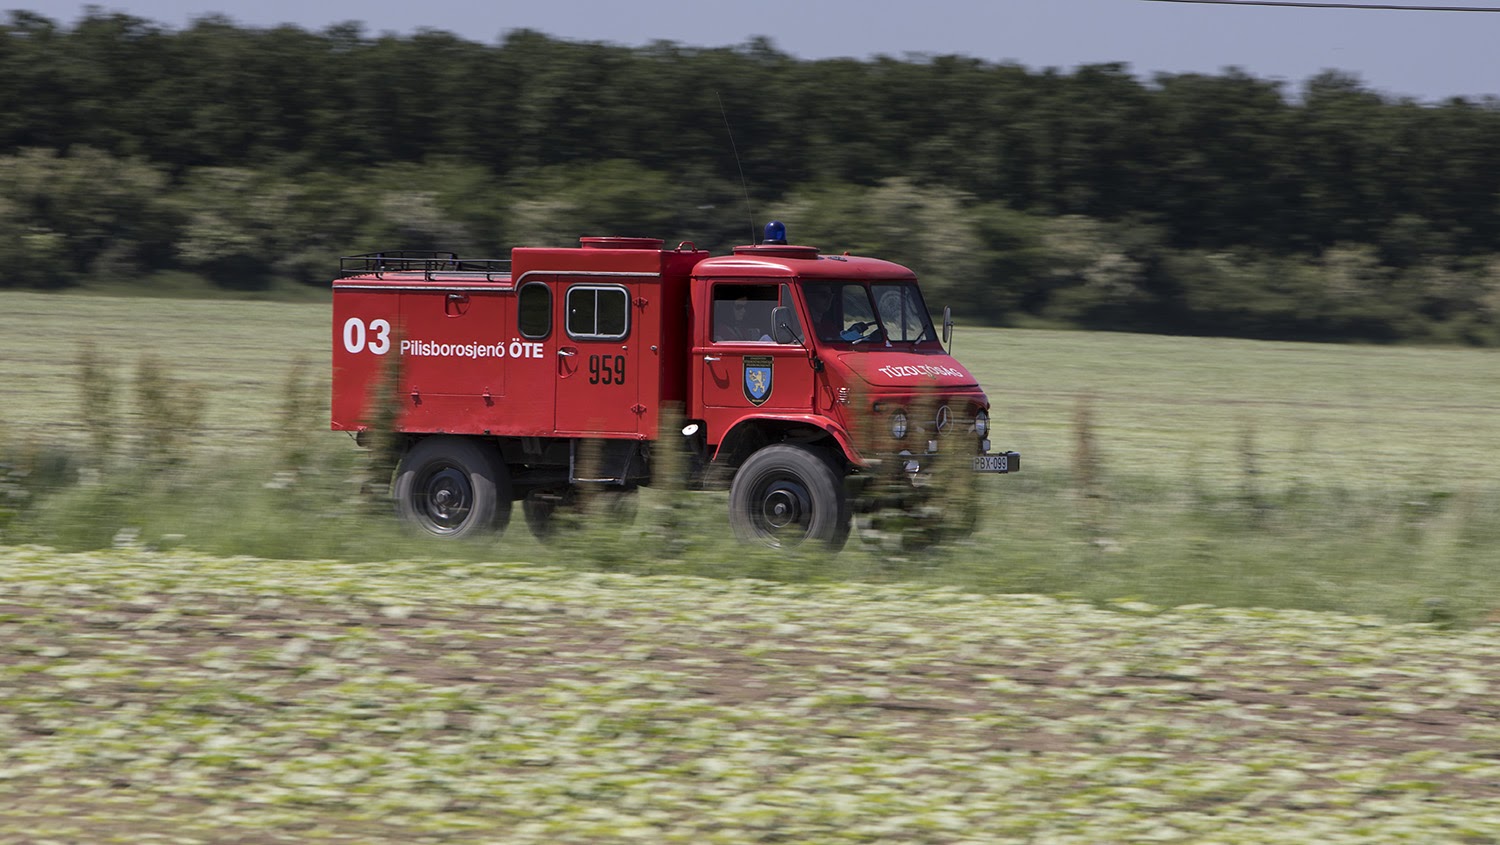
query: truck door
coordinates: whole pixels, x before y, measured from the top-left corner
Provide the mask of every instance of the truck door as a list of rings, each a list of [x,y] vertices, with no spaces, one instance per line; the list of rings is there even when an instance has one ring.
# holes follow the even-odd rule
[[[813,407],[813,376],[806,348],[800,343],[781,345],[773,342],[772,309],[779,305],[790,306],[793,332],[801,336],[789,284],[761,282],[722,282],[712,285],[707,343],[698,345],[694,351],[701,374],[701,392],[704,416],[711,429],[722,433],[726,427],[755,408],[765,412],[809,413]]]
[[[566,283],[563,291],[562,330],[557,349],[556,425],[559,435],[636,435],[643,407],[639,404],[639,351],[632,346],[631,306],[636,293],[631,284],[591,281]]]

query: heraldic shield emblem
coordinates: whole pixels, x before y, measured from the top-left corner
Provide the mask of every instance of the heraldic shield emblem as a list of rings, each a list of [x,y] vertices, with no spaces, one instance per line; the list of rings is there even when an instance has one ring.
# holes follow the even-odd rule
[[[745,356],[743,360],[744,368],[743,386],[745,395],[752,405],[759,406],[765,403],[770,396],[773,386],[773,364],[774,360],[772,356]]]

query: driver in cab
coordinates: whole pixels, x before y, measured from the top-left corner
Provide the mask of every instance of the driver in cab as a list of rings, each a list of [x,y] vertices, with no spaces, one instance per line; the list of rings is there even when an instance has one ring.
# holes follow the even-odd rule
[[[806,287],[814,334],[821,340],[827,342],[856,342],[866,338],[871,329],[876,327],[871,323],[860,321],[845,327],[838,305],[835,285],[827,284],[813,284]]]

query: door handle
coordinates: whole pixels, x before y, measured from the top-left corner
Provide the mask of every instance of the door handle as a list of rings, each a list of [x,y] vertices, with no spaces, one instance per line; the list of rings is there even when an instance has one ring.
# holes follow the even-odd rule
[[[703,360],[706,362],[718,362],[722,360],[721,357],[717,356],[706,355]]]
[[[573,357],[577,354],[575,350],[567,348],[559,348],[557,354],[562,357]]]

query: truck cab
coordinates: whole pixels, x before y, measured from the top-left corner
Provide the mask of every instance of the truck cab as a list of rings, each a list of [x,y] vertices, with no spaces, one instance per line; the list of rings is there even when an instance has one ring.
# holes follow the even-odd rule
[[[978,471],[1009,472],[1019,469],[1019,454],[989,455],[989,401],[972,374],[948,354],[931,319],[914,273],[904,266],[872,258],[822,254],[814,247],[768,243],[736,248],[733,255],[706,259],[695,267],[692,280],[694,335],[690,415],[701,422],[705,444],[716,462],[737,468],[731,491],[731,520],[741,538],[776,543],[810,533],[831,544],[840,542],[846,518],[840,514],[827,529],[812,518],[821,492],[806,476],[820,474],[819,463],[830,464],[843,486],[856,488],[877,469],[895,464],[911,484],[920,484],[942,448],[965,450]],[[860,508],[857,494],[850,509]]]
[[[949,355],[932,321],[913,272],[895,263],[787,244],[780,224],[771,224],[765,241],[715,258],[685,242],[672,250],[653,238],[584,238],[576,249],[516,248],[509,262],[458,258],[446,253],[376,253],[346,258],[335,286],[333,428],[365,437],[374,424],[393,426],[403,449],[393,488],[399,515],[416,528],[440,536],[466,536],[503,529],[517,500],[534,534],[548,537],[555,513],[573,504],[584,485],[623,497],[656,478],[652,446],[686,449],[691,457],[689,487],[728,486],[730,527],[744,541],[782,547],[814,542],[836,549],[848,539],[853,513],[870,506],[865,483],[881,474],[899,477],[913,495],[898,497],[903,507],[916,500],[939,455],[962,454],[966,472],[1007,473],[1019,469],[1018,453],[990,453],[988,399],[971,373]],[[661,431],[664,421],[681,417],[681,430]]]

